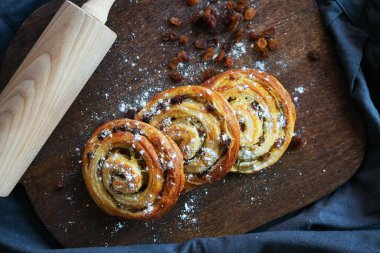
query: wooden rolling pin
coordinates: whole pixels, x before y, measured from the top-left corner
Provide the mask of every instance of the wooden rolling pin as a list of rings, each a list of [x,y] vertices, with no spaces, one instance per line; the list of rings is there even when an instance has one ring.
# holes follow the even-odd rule
[[[3,91],[0,96],[0,196],[4,197],[10,193],[70,106],[108,51],[116,39],[116,34],[104,25],[114,0],[90,0],[80,8],[69,1],[64,2],[59,10],[22,63]]]

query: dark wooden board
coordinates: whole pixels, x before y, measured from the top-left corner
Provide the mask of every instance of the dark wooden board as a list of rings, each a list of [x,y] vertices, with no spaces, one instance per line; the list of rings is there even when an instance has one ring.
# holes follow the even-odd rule
[[[162,219],[148,222],[127,221],[105,215],[95,205],[87,193],[81,175],[80,157],[83,146],[92,131],[102,122],[125,116],[121,109],[127,104],[134,105],[142,100],[151,98],[156,92],[174,85],[167,77],[166,61],[182,48],[174,43],[162,43],[159,35],[168,29],[167,20],[170,16],[179,16],[187,20],[179,32],[189,31],[189,19],[195,8],[188,8],[184,1],[141,1],[119,0],[111,11],[108,26],[118,34],[117,41],[44,146],[22,180],[29,197],[42,221],[56,238],[64,245],[70,247],[104,245],[118,245],[169,242],[182,242],[191,238],[221,236],[243,233],[307,205],[331,192],[350,178],[358,168],[363,157],[365,143],[363,123],[356,107],[348,96],[346,81],[336,55],[333,42],[323,26],[316,4],[312,1],[279,1],[255,0],[257,15],[252,22],[258,31],[275,25],[277,38],[282,42],[280,49],[272,54],[269,59],[257,63],[257,58],[248,42],[245,53],[238,57],[240,48],[235,55],[235,67],[260,67],[273,74],[279,79],[294,97],[298,97],[297,106],[298,117],[295,129],[309,142],[304,148],[298,151],[287,151],[280,162],[268,169],[253,175],[229,174],[223,181],[200,187],[183,196],[173,210]],[[62,2],[57,0],[45,5],[24,23],[8,50],[2,67],[1,88],[5,85]],[[187,70],[190,81],[184,83],[198,83],[203,66],[195,64]],[[315,49],[321,53],[321,61],[311,63],[307,57],[307,51]],[[57,191],[56,184],[61,181],[65,187]],[[304,87],[304,93],[296,92],[299,87]],[[189,46],[192,55],[198,54]],[[73,1],[79,4],[83,1]]]

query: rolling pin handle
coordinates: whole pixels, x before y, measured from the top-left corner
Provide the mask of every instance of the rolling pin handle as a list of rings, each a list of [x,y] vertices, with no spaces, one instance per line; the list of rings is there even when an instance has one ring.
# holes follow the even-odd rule
[[[81,8],[89,14],[104,24],[106,23],[108,16],[110,10],[115,0],[90,0],[84,4]]]

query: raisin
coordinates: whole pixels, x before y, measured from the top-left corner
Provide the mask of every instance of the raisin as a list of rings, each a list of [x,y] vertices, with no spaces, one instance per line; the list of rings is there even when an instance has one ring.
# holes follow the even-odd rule
[[[239,30],[235,35],[235,39],[238,43],[239,42],[243,39],[244,33],[244,29],[242,28],[240,29]]]
[[[87,158],[89,159],[93,159],[95,156],[96,155],[92,152],[88,152],[90,153],[87,153]]]
[[[258,103],[255,101],[254,100],[251,104],[252,109],[255,109],[253,110],[258,111],[259,109],[259,103]]]
[[[291,142],[290,147],[295,150],[299,150],[304,147],[307,143],[306,139],[298,135],[294,135],[296,136],[293,136]]]
[[[125,118],[132,119],[134,118],[137,112],[137,110],[133,108],[131,108],[127,110],[125,114]]]
[[[188,6],[194,6],[198,4],[200,0],[187,0]]]
[[[170,24],[175,26],[179,26],[182,22],[178,17],[171,17],[169,20],[169,22]]]
[[[206,49],[206,42],[202,39],[198,39],[200,40],[196,40],[194,43],[195,48],[198,49]]]
[[[190,60],[190,58],[187,52],[183,50],[179,52],[177,56],[177,58],[179,61],[180,62],[189,62]]]
[[[130,132],[134,135],[136,135],[140,133],[139,129],[137,128],[134,128],[130,129]]]
[[[226,56],[224,60],[224,67],[231,68],[233,67],[233,60],[230,56]]]
[[[268,160],[270,156],[270,153],[265,153],[265,154],[259,157],[258,158],[259,161],[264,162]]]
[[[185,78],[185,77],[177,71],[175,72],[173,72],[170,76],[172,80],[176,82],[180,82],[186,79]]]
[[[209,103],[206,107],[207,112],[212,113],[216,111],[216,107],[215,109],[214,105],[210,104]]]
[[[225,55],[225,51],[224,50],[220,50],[217,56],[214,60],[215,63],[220,62],[222,61]]]
[[[227,10],[228,9],[233,10],[237,7],[237,3],[233,1],[228,1],[225,6]]]
[[[178,58],[176,57],[172,57],[174,58],[171,58],[168,64],[168,68],[172,70],[176,69],[178,65],[180,62]]]
[[[231,139],[228,137],[226,138],[221,138],[221,140],[220,144],[223,151],[222,153],[226,153],[224,152],[228,151],[229,147],[231,143]]]
[[[208,68],[210,69],[206,69],[203,73],[203,80],[205,81],[209,79],[217,74],[217,71],[213,68]]]
[[[261,51],[265,49],[267,45],[267,41],[263,38],[259,38],[259,39],[255,41],[255,43],[254,47],[256,51]]]
[[[170,101],[170,103],[171,105],[180,104],[185,100],[185,97],[183,96],[175,96],[177,97],[173,97]]]
[[[219,42],[219,38],[218,37],[214,37],[210,40],[209,45],[209,46],[216,47],[218,46]]]
[[[227,11],[226,21],[228,25],[227,30],[227,31],[232,32],[234,32],[240,24],[242,22],[243,18],[241,14],[235,11],[229,11],[231,10]]]
[[[110,133],[106,130],[107,131],[103,131],[99,133],[98,138],[100,141],[101,141],[106,138],[109,134]]]
[[[232,47],[232,43],[230,42],[226,42],[222,44],[221,49],[227,53],[231,51]]]
[[[260,37],[258,34],[253,31],[252,31],[250,32],[249,33],[249,38],[251,41],[255,41],[259,39]]]
[[[217,24],[217,19],[215,15],[213,14],[209,14],[211,15],[207,15],[205,18],[205,21],[210,29],[213,30],[216,28]]]
[[[274,145],[276,148],[280,148],[283,144],[285,140],[284,138],[277,138],[274,144]]]
[[[202,60],[207,61],[211,60],[213,57],[215,53],[215,51],[213,47],[208,48],[205,52],[204,52],[202,56]]]
[[[173,41],[177,39],[177,34],[173,31],[169,31],[171,32],[167,32],[162,35],[162,40],[165,41]]]
[[[269,50],[273,51],[277,50],[279,45],[279,41],[275,39],[274,39],[270,38],[272,39],[267,40],[267,42]]]
[[[252,7],[250,7],[246,9],[244,13],[244,17],[246,20],[250,20],[254,18],[252,17],[254,17],[256,12],[254,8]]]
[[[189,37],[184,35],[180,35],[178,38],[178,42],[182,44],[188,44],[189,38]]]
[[[142,118],[142,122],[148,123],[152,120],[153,116],[154,115],[148,114],[144,114]]]
[[[268,38],[268,35],[270,39],[271,37],[275,36],[275,28],[273,27],[271,27],[265,30],[261,33],[260,37],[264,37]]]
[[[269,50],[267,48],[263,48],[260,52],[259,50],[259,54],[261,58],[268,58],[269,56]]]

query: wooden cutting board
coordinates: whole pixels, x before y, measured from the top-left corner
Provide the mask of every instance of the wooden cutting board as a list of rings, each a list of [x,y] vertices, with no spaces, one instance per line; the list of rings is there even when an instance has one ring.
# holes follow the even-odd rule
[[[122,117],[127,106],[138,106],[158,92],[176,84],[168,79],[167,60],[182,49],[187,49],[196,59],[199,54],[192,46],[180,46],[173,42],[161,42],[161,34],[172,29],[167,24],[168,17],[177,16],[186,21],[176,33],[189,33],[191,16],[197,7],[187,8],[185,0],[175,1],[118,0],[111,12],[108,26],[118,34],[118,40],[51,136],[25,175],[22,180],[30,199],[43,223],[62,244],[68,247],[180,242],[198,237],[213,237],[244,233],[277,218],[307,205],[330,193],[350,178],[358,168],[364,155],[365,138],[362,118],[353,102],[349,99],[346,81],[334,49],[335,45],[323,26],[317,6],[313,1],[279,1],[259,0],[255,1],[257,13],[252,23],[258,32],[275,25],[276,36],[282,43],[278,51],[271,53],[269,59],[262,60],[254,53],[250,43],[245,42],[234,46],[232,53],[235,67],[259,68],[275,75],[289,91],[296,102],[298,115],[296,129],[307,141],[307,145],[299,151],[289,150],[277,164],[255,175],[230,174],[223,181],[200,187],[182,196],[175,208],[162,219],[148,222],[130,221],[108,216],[102,213],[90,198],[85,188],[81,174],[81,151],[91,132],[104,121]],[[2,68],[0,84],[2,89],[63,1],[53,0],[33,14],[23,25],[8,50]],[[189,79],[181,84],[200,84],[202,72],[208,65],[195,63],[180,69]],[[321,61],[313,62],[308,60],[307,54],[312,48],[321,52]],[[190,37],[192,42],[196,36],[211,38],[215,35],[193,33]],[[219,38],[226,39],[229,34],[221,34]],[[83,1],[73,1],[79,5]],[[222,70],[221,65],[215,68]]]

